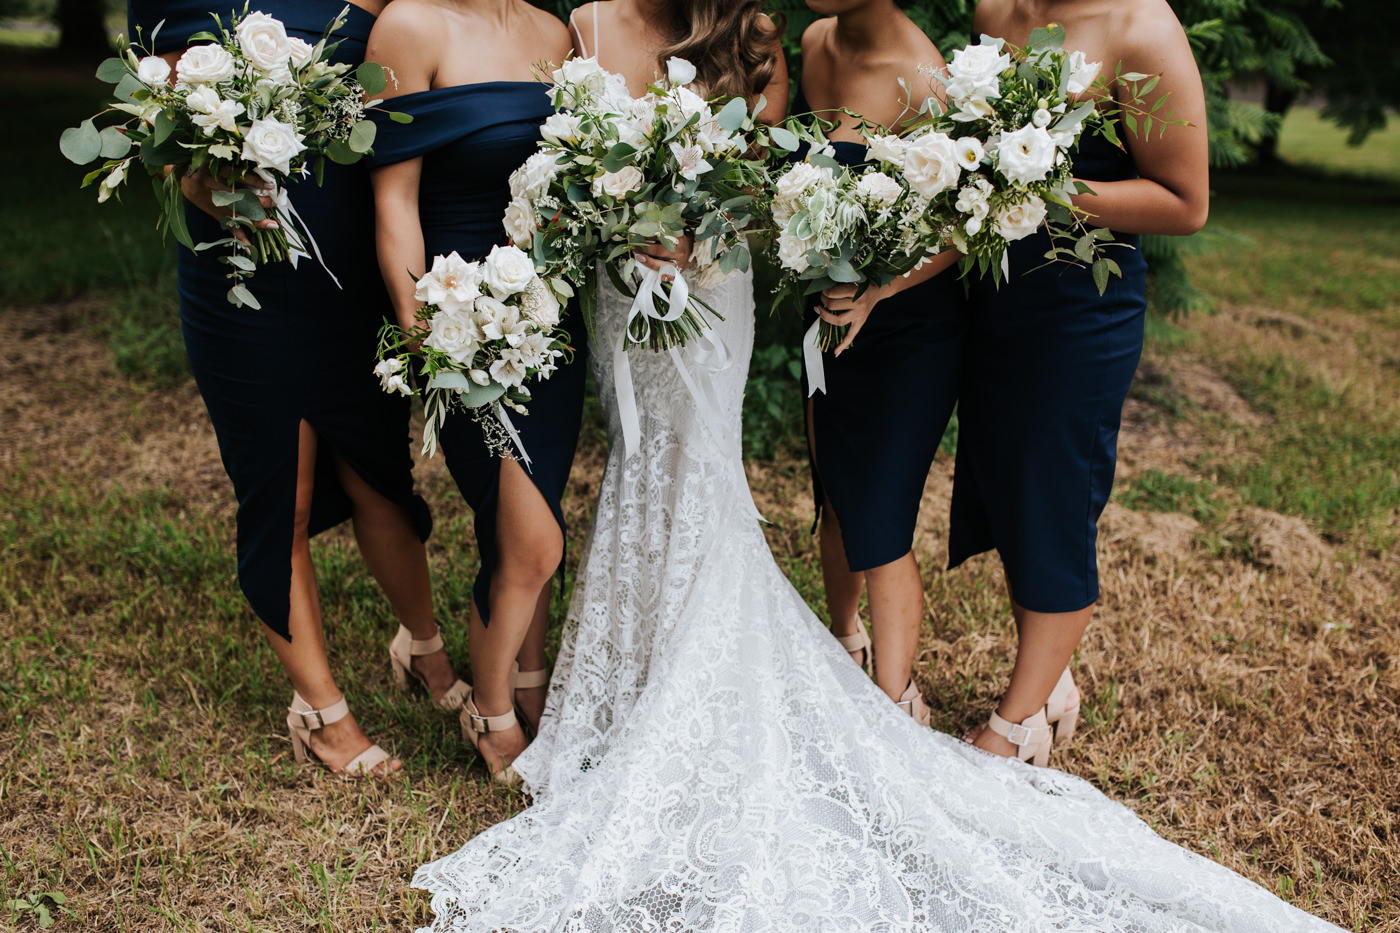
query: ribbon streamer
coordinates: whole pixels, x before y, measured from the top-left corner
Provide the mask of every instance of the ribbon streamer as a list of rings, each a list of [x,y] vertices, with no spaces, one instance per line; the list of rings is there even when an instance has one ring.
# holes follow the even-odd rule
[[[531,472],[531,460],[524,447],[518,431],[513,424],[504,406],[498,400],[494,405],[494,413],[503,428],[511,439],[527,470]]]
[[[819,317],[805,333],[802,344],[804,362],[808,384],[808,398],[814,396],[816,392],[826,393],[824,369],[820,347],[820,329],[821,321]]]
[[[322,268],[331,278],[338,288],[344,289],[335,274],[329,269],[307,224],[295,208],[286,190],[277,184],[275,179],[260,168],[257,173],[269,186],[269,196],[273,201],[276,209],[295,223],[281,225],[285,233],[289,248],[288,260],[295,270],[300,258],[313,256]],[[305,242],[309,242],[312,252],[307,252]],[[300,234],[296,228],[300,226]]]
[[[627,342],[645,343],[651,332],[652,321],[669,322],[679,319],[684,312],[689,298],[689,287],[677,267],[668,264],[660,268],[645,267],[623,327],[615,344],[613,355],[614,378],[626,453],[630,457],[639,447],[641,430],[630,367],[627,356]],[[662,278],[666,273],[673,276],[672,289],[668,297],[662,284]],[[642,318],[643,328],[639,337],[632,337],[633,324],[638,318]],[[666,311],[659,312],[652,296],[656,296],[667,302]]]

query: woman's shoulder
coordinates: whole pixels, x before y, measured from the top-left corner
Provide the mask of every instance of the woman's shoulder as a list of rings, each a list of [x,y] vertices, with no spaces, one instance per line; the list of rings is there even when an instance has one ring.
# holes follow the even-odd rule
[[[1106,34],[1112,36],[1125,62],[1161,47],[1166,42],[1185,39],[1184,31],[1174,10],[1166,0],[1119,0],[1105,9],[1106,23]]]
[[[374,39],[381,43],[389,42],[395,45],[411,45],[433,47],[440,41],[444,22],[444,12],[441,7],[426,0],[395,0],[386,6],[377,18],[371,34]]]

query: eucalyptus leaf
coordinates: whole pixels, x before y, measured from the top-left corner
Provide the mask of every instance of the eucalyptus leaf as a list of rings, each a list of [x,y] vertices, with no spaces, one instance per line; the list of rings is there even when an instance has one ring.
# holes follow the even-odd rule
[[[364,62],[356,69],[355,76],[367,94],[372,96],[381,93],[387,86],[387,81],[383,67],[373,62]]]
[[[348,165],[357,163],[361,159],[361,154],[357,153],[343,140],[336,139],[330,141],[326,148],[326,155],[333,161],[339,164]]]
[[[256,309],[260,309],[261,305],[246,286],[240,284],[231,288],[228,293],[228,300],[238,306],[246,306]]]
[[[413,117],[409,114],[397,111],[388,111],[388,115],[390,120],[397,124],[409,124],[413,122]]]
[[[614,173],[619,171],[631,162],[631,158],[638,150],[630,144],[619,142],[610,148],[604,157],[603,166],[605,172]]]
[[[456,371],[438,373],[430,379],[427,386],[430,389],[442,389],[456,392],[461,403],[469,408],[478,408],[496,401],[505,393],[504,387],[494,382],[483,387],[470,380],[465,374]]]
[[[376,125],[368,120],[361,120],[352,127],[348,140],[348,147],[353,151],[360,154],[365,154],[371,150],[376,137],[377,129]]]
[[[84,165],[100,157],[102,149],[102,138],[90,118],[78,126],[66,129],[61,135],[59,144],[62,154],[75,164]]]
[[[251,258],[238,253],[234,253],[226,258],[229,264],[243,271],[252,272],[256,270],[256,265]]]
[[[240,193],[235,191],[229,190],[213,189],[210,193],[211,201],[215,206],[226,207],[236,203],[240,198]]]
[[[796,151],[800,145],[800,140],[794,133],[780,126],[774,126],[769,129],[770,136],[774,144],[784,151],[791,152]]]
[[[147,86],[134,75],[128,74],[122,78],[113,91],[114,97],[123,102],[131,102],[134,98],[134,94],[138,91],[147,90]]]
[[[100,131],[101,147],[100,156],[105,159],[116,159],[125,157],[132,147],[131,141],[117,126],[109,126]]]
[[[130,73],[128,66],[122,59],[112,57],[104,60],[98,67],[96,73],[97,79],[107,83],[116,84]]]
[[[734,97],[726,104],[715,117],[716,122],[727,132],[734,133],[740,129],[748,115],[747,101],[741,97]]]

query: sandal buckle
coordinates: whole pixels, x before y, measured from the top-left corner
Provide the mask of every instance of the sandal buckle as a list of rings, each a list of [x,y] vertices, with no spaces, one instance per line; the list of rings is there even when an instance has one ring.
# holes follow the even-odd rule
[[[468,712],[465,717],[470,721],[470,725],[473,731],[479,734],[492,732],[487,717]]]
[[[325,723],[320,710],[310,710],[306,711],[296,710],[291,710],[290,712],[301,719],[302,728],[312,731],[317,731],[325,727]]]
[[[1019,746],[1027,745],[1032,736],[1032,730],[1020,722],[1011,726],[1006,736],[1007,740],[1012,744]]]

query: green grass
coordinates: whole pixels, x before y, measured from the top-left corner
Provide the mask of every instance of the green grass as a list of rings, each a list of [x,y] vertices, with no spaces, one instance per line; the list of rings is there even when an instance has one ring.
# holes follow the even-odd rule
[[[1215,485],[1164,472],[1154,468],[1145,471],[1118,485],[1114,494],[1117,501],[1127,508],[1140,511],[1178,512],[1190,515],[1204,525],[1219,521],[1228,512],[1229,504],[1222,500]]]
[[[1322,118],[1317,108],[1297,107],[1291,109],[1284,120],[1279,141],[1279,156],[1290,164],[1322,172],[1400,181],[1400,121],[1392,116],[1386,128],[1372,134],[1359,148],[1346,145],[1344,132]]]

